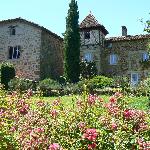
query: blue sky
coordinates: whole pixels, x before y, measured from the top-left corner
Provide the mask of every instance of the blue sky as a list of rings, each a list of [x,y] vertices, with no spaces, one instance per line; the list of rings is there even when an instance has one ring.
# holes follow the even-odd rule
[[[127,26],[129,35],[144,34],[143,30],[144,26],[139,20],[139,19],[143,18],[143,20],[145,20],[150,19],[150,0],[78,0],[78,4],[80,15],[79,22],[80,22],[89,14],[90,10],[92,13],[100,23],[104,25],[109,32],[109,36],[117,36],[121,35],[121,26],[123,25]],[[42,26],[43,26],[61,36],[62,36],[62,32],[63,34],[65,30],[65,17],[67,16],[68,6],[70,0],[1,0],[0,7],[0,20],[10,19],[12,18],[21,17],[30,21],[37,23]]]

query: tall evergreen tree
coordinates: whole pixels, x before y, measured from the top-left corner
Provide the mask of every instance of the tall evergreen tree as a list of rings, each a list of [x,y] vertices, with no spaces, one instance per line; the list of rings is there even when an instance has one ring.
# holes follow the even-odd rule
[[[80,64],[79,66],[80,60],[80,41],[79,24],[78,20],[79,18],[79,14],[77,2],[76,0],[71,0],[70,4],[69,5],[68,16],[66,18],[66,29],[64,37],[64,74],[67,80],[73,83],[77,82],[79,81],[80,69]]]

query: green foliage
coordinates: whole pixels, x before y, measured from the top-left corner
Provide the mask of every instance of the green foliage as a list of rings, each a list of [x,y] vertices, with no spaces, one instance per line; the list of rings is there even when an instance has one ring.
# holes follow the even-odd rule
[[[73,84],[75,83],[68,83],[61,88],[63,88],[62,91],[62,95],[77,94],[82,94],[82,93],[84,90],[84,85],[87,84],[87,80],[81,80],[83,81],[78,81],[80,82]]]
[[[99,89],[99,88],[102,89],[106,87],[111,87],[113,84],[113,80],[114,79],[103,76],[96,76],[91,79],[89,81],[87,85],[87,86],[90,90]]]
[[[43,96],[54,96],[59,95],[59,91],[60,92],[62,87],[60,86],[62,85],[58,84],[60,83],[52,79],[48,78],[46,79],[45,79],[39,82],[39,83],[38,87],[41,92],[42,92]]]
[[[13,65],[9,63],[3,63],[1,66],[1,83],[4,84],[5,89],[8,89],[8,82],[15,77],[15,69]]]
[[[150,20],[147,20],[146,22],[146,26],[144,30],[144,31],[148,31],[146,32],[150,33]]]
[[[15,77],[17,78],[14,78],[11,80],[10,81],[8,85],[9,85],[9,87],[11,90],[23,92],[29,89],[31,89],[35,91],[36,89],[36,87],[37,83],[35,81],[27,79],[21,78]]]
[[[75,83],[79,81],[80,69],[80,64],[79,66],[80,58],[80,41],[79,26],[78,21],[79,17],[78,6],[76,0],[71,0],[71,3],[69,5],[68,15],[66,19],[66,30],[64,36],[64,74],[66,78],[69,82]]]
[[[95,62],[87,62],[86,60],[82,60],[80,63],[80,78],[83,79],[81,78],[89,79],[97,75],[97,70]]]
[[[127,94],[131,93],[131,89],[130,82],[128,77],[124,77],[118,76],[120,77],[115,77],[114,80],[114,86],[116,86],[122,89],[122,93]]]
[[[136,96],[150,96],[150,78],[148,78],[140,82],[137,86],[133,88],[132,93]]]
[[[128,98],[124,97],[121,93],[116,93],[110,97],[100,97],[96,95],[89,95],[88,93],[77,97],[74,99],[68,96],[68,100],[69,102],[67,106],[64,106],[62,99],[60,97],[51,102],[42,100],[44,99],[35,98],[35,100],[31,99],[30,94],[26,93],[22,95],[19,95],[15,92],[13,92],[6,101],[6,109],[0,109],[0,149],[13,150],[11,149],[18,150],[17,149],[21,150],[25,149],[44,150],[48,149],[50,150],[54,149],[77,150],[95,149],[96,150],[128,150],[135,149],[133,150],[143,149],[148,150],[150,138],[149,134],[150,130],[150,119],[149,110],[140,110],[130,107],[127,103],[128,101],[132,101],[133,98]],[[4,98],[8,98],[7,96]],[[1,102],[0,105],[1,108]]]

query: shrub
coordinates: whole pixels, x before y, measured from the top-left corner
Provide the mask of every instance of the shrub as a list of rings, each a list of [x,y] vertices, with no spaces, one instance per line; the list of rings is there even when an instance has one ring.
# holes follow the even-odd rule
[[[36,90],[36,86],[37,82],[32,80],[21,78],[15,77],[14,79],[10,80],[9,85],[8,83],[10,90],[13,90],[23,92],[29,89],[31,89],[35,91]]]
[[[95,62],[87,62],[86,60],[82,60],[80,63],[80,78],[83,79],[89,79],[97,75],[97,70]]]
[[[148,78],[140,82],[137,86],[132,89],[132,93],[137,96],[150,96],[150,78]]]
[[[87,80],[83,80],[79,81],[79,82],[75,84],[71,83],[73,84],[68,83],[61,88],[63,88],[62,95],[77,94],[82,94],[82,93],[84,90],[85,89],[84,86],[85,85],[87,84]]]
[[[15,77],[15,70],[13,65],[9,63],[3,63],[1,66],[1,83],[4,84],[5,89],[7,90],[9,86],[8,87],[8,82]]]
[[[113,84],[113,80],[114,79],[103,76],[97,76],[89,80],[88,84],[87,85],[87,86],[90,91],[94,91],[96,89],[102,89],[106,87],[111,87]]]
[[[55,96],[59,95],[60,92],[62,88],[63,87],[59,84],[60,83],[52,79],[48,78],[46,79],[45,79],[39,82],[39,83],[38,87],[40,91],[41,91],[43,96]]]
[[[114,86],[116,86],[120,88],[121,88],[122,92],[123,93],[128,95],[132,93],[132,89],[130,85],[130,81],[128,77],[115,77],[114,80]]]

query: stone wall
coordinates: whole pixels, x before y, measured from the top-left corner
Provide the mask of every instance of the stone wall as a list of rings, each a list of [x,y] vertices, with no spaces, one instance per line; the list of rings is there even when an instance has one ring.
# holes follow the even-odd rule
[[[0,63],[4,62],[6,61],[14,64],[15,65],[16,73],[18,76],[26,78],[38,80],[39,79],[40,63],[40,58],[41,38],[41,30],[25,23],[20,21],[16,21],[16,22],[0,23]],[[9,55],[8,48],[11,46],[19,46],[21,47],[20,52],[21,50],[20,57],[21,58],[15,59],[9,59],[8,57],[8,53]],[[15,26],[16,31],[16,35],[10,35],[10,26]]]
[[[41,46],[40,64],[40,78],[42,79],[50,77],[52,78],[56,78],[63,74],[63,40],[55,37],[45,31],[42,31],[41,38],[42,39]]]
[[[143,53],[148,51],[148,46],[149,40],[147,39],[140,39],[136,40],[132,40],[116,41],[107,41],[107,45],[101,56],[102,62],[102,72],[104,75],[111,76],[128,76],[130,79],[131,73],[135,72],[139,73],[140,77],[140,78],[144,78],[147,75],[148,71],[143,69],[140,63],[141,60],[142,62],[142,55]],[[110,65],[109,60],[110,62],[110,54],[116,54],[118,59],[118,61],[116,65]],[[111,47],[107,46],[111,43],[112,46]]]
[[[86,52],[87,53],[91,53],[93,58],[93,60],[96,64],[97,70],[99,75],[101,72],[101,61],[100,56],[103,49],[100,45],[85,45],[81,47],[80,50],[80,54],[81,58],[83,58]]]
[[[80,54],[81,58],[84,58],[84,55],[87,53],[91,53],[92,55],[92,59],[96,64],[97,70],[99,75],[101,72],[101,57],[100,57],[102,52],[104,48],[104,39],[105,37],[103,33],[99,30],[89,30],[90,34],[90,39],[85,39],[84,34],[84,32],[86,32],[86,30],[84,31],[81,31],[80,34],[81,43]]]

